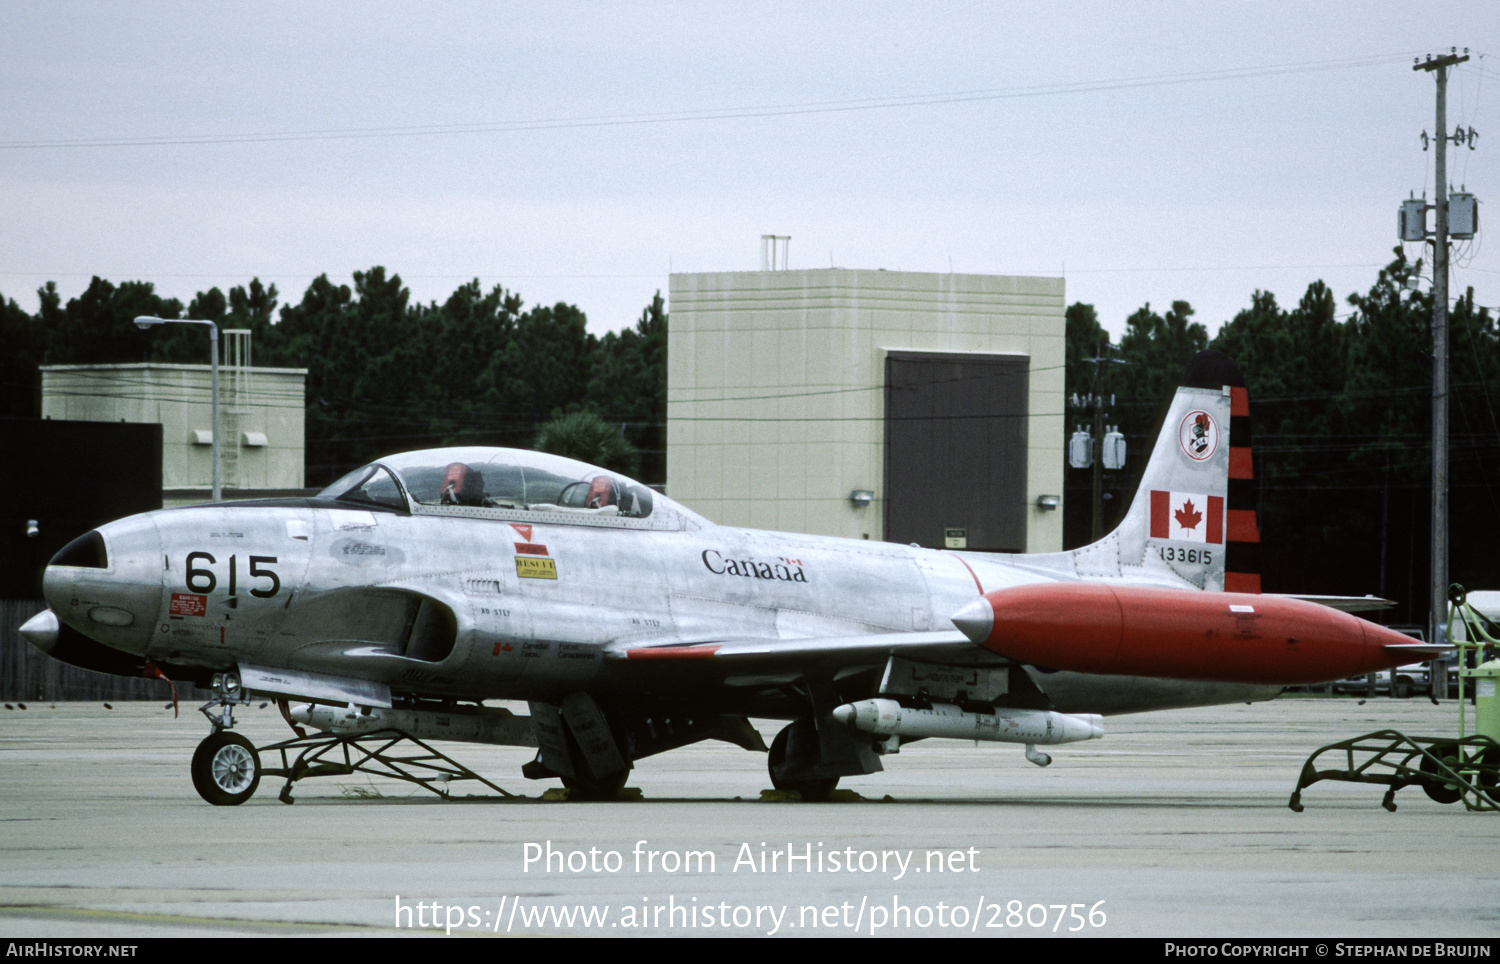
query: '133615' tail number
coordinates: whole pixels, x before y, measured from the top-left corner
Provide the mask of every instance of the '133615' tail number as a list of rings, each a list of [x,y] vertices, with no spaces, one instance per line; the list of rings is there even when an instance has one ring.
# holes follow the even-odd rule
[[[1213,554],[1211,550],[1205,549],[1186,549],[1177,547],[1167,546],[1158,548],[1159,554],[1163,561],[1201,565],[1213,565]]]

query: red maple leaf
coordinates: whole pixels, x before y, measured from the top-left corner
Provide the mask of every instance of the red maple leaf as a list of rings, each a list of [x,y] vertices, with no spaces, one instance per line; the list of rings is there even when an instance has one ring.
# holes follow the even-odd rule
[[[1190,530],[1195,529],[1202,517],[1201,513],[1195,511],[1191,500],[1187,500],[1181,509],[1175,511],[1174,516],[1182,528]]]

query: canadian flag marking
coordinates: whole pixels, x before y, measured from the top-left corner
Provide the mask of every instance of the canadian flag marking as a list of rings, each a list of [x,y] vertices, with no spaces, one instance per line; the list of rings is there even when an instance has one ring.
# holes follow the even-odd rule
[[[1214,544],[1222,544],[1224,536],[1224,497],[1198,493],[1172,492],[1151,490],[1149,537],[1174,541]]]

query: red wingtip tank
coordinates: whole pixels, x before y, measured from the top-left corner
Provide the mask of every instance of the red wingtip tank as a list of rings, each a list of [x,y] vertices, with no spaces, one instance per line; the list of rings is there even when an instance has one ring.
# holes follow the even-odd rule
[[[1386,646],[1411,646],[1411,638],[1337,610],[1298,599],[1255,594],[1208,592],[1096,583],[1049,582],[989,592],[954,615],[953,623],[974,641],[999,654],[1026,664],[1068,671],[1206,681],[1287,685],[1327,682],[1411,661],[1411,651]]]

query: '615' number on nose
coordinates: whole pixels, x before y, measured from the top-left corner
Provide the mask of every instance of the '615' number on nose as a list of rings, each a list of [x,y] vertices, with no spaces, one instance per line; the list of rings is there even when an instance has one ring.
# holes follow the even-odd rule
[[[211,592],[217,587],[217,578],[214,570],[198,563],[216,564],[216,559],[212,554],[200,551],[189,553],[186,558],[186,586],[193,592],[206,594]],[[249,590],[252,596],[263,598],[273,597],[279,592],[280,582],[278,574],[268,566],[278,563],[277,557],[250,556],[248,574],[251,579],[270,579],[270,588],[253,588]],[[237,557],[232,555],[228,561],[228,595],[235,596],[238,570]]]

